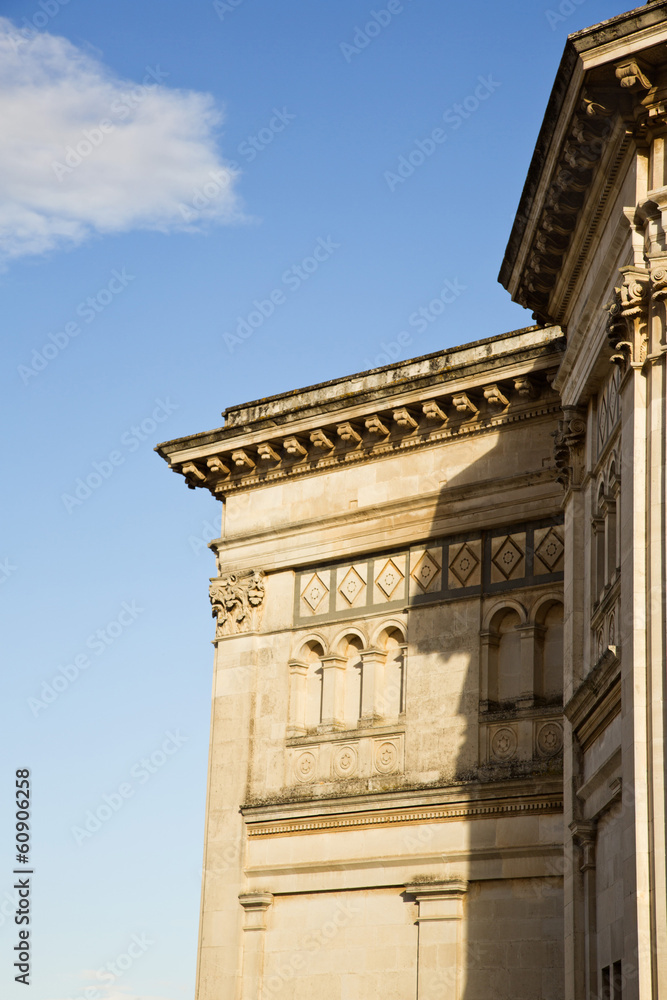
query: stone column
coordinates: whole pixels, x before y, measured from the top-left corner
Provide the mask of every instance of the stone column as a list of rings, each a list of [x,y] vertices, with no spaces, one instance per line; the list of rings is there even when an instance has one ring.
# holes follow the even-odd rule
[[[517,707],[524,708],[533,707],[535,700],[534,691],[536,652],[536,626],[531,624],[516,627],[520,634],[520,692],[516,701]]]
[[[581,863],[578,868],[583,877],[583,923],[585,966],[585,1000],[598,1000],[597,985],[597,923],[596,919],[597,905],[596,870],[595,860],[596,828],[594,823],[575,822],[569,825],[574,842],[581,850]]]
[[[317,727],[319,732],[327,732],[345,729],[345,673],[347,666],[347,661],[344,657],[336,656],[329,656],[321,659],[323,672],[322,711],[321,725]]]
[[[306,728],[307,685],[308,663],[293,660],[288,663],[289,673],[289,723],[287,729],[287,738],[305,735]]]
[[[405,887],[407,892],[414,896],[419,906],[418,925],[418,971],[417,1000],[462,1000],[462,975],[464,963],[463,918],[463,901],[469,884],[463,879],[452,879],[440,882],[410,884]]]
[[[360,652],[363,665],[362,673],[361,715],[360,724],[364,726],[373,726],[381,723],[386,715],[385,680],[385,666],[387,655],[385,650],[371,648]]]
[[[239,901],[244,910],[244,920],[242,950],[242,974],[240,1000],[259,1000],[261,995],[264,955],[264,944],[266,925],[266,913],[273,901],[273,895],[268,892],[240,894]]]
[[[489,711],[490,703],[497,701],[497,677],[492,676],[494,667],[493,658],[497,656],[500,638],[496,632],[488,631],[481,633],[481,666],[480,689],[480,712]]]

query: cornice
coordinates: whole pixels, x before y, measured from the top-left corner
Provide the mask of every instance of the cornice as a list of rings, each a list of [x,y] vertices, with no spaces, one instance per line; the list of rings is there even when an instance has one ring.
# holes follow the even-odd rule
[[[481,435],[524,422],[554,415],[559,412],[559,400],[541,371],[509,379],[501,377],[486,385],[470,387],[446,395],[442,390],[429,396],[415,395],[369,409],[354,405],[318,421],[297,421],[282,432],[274,427],[244,434],[235,439],[169,457],[171,467],[184,475],[190,488],[205,487],[218,498],[299,478],[327,473],[356,464],[373,462],[408,452]]]
[[[572,725],[574,733],[583,750],[587,750],[621,710],[621,693],[620,662],[617,652],[608,649],[565,706],[564,713]]]
[[[645,90],[650,87],[652,95],[660,91],[647,80],[638,64],[646,60],[652,80],[664,75],[667,33],[666,2],[653,3],[569,37],[534,152],[499,278],[515,300],[530,308],[538,321],[566,323],[570,301],[575,299],[585,274],[584,264],[610,210],[619,179],[629,167],[628,152],[634,152],[634,141],[643,144],[646,126]]]
[[[517,783],[513,789],[509,782],[503,787],[485,788],[482,795],[479,790],[449,790],[441,789],[420,795],[413,792],[396,792],[389,796],[355,796],[354,805],[343,799],[304,803],[300,802],[260,806],[243,806],[242,810],[249,837],[265,837],[315,833],[338,829],[363,829],[369,827],[401,825],[473,818],[520,817],[562,812],[563,805],[562,786],[557,782],[549,783],[552,787],[537,794],[529,783]],[[407,799],[412,800],[410,805],[401,804]],[[382,805],[376,800],[384,798]]]

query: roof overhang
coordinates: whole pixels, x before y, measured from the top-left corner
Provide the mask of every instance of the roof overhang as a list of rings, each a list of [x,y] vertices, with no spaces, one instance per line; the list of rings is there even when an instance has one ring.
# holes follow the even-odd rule
[[[660,0],[572,35],[568,38],[543,121],[498,279],[518,303],[533,310],[537,322],[565,324],[591,245],[604,224],[615,188],[631,161],[633,140],[642,127],[641,110],[667,92],[667,0]]]

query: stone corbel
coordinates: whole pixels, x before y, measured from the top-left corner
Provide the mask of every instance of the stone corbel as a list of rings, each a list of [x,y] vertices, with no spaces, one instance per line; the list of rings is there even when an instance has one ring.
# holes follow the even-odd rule
[[[334,448],[334,443],[327,435],[323,429],[316,429],[310,433],[310,440],[314,448],[321,451],[332,451]]]
[[[230,466],[226,464],[220,456],[213,456],[208,458],[206,462],[207,466],[212,472],[224,475],[230,475],[231,471]]]
[[[283,447],[287,454],[292,457],[300,459],[306,457],[308,453],[307,449],[296,436],[289,436],[283,440]]]
[[[484,397],[491,406],[503,408],[509,405],[509,400],[503,393],[501,387],[497,384],[491,384],[483,388]]]
[[[586,431],[586,423],[584,411],[577,407],[567,406],[563,408],[563,417],[558,423],[558,428],[554,435],[554,455],[555,463],[559,471],[557,481],[562,483],[566,488],[580,485],[582,479],[584,467],[584,450]]]
[[[515,389],[520,396],[525,398],[534,399],[538,398],[540,394],[539,388],[533,379],[526,376],[515,378],[514,383]]]
[[[386,438],[389,434],[389,429],[383,422],[378,414],[373,414],[365,419],[365,426],[368,432],[373,436],[380,438]]]
[[[448,417],[438,404],[436,400],[430,400],[422,403],[422,411],[427,420],[431,421],[431,422],[444,424],[448,421]]]
[[[401,430],[411,432],[418,428],[418,422],[412,414],[405,406],[394,410],[393,415],[393,420]]]
[[[337,426],[337,431],[338,435],[345,444],[356,446],[361,443],[362,437],[350,422],[345,422]]]
[[[457,411],[461,413],[469,414],[472,416],[476,416],[479,411],[475,404],[465,392],[452,395],[452,403]]]
[[[189,488],[193,489],[204,484],[206,480],[206,474],[193,462],[189,462],[182,465],[180,470],[184,476],[187,484]]]
[[[647,91],[651,89],[652,85],[645,72],[646,66],[637,59],[631,59],[618,64],[615,69],[615,74],[622,88],[636,91],[643,90]]]
[[[281,460],[280,455],[276,452],[270,443],[267,442],[259,444],[257,448],[257,453],[260,461],[264,463],[271,463],[278,464]]]
[[[232,452],[232,460],[237,467],[246,469],[250,471],[255,468],[255,463],[246,450],[239,449]]]

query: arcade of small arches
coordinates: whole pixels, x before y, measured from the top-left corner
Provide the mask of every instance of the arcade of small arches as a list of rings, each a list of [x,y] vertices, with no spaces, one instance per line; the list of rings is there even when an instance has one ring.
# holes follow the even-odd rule
[[[289,661],[290,686],[288,738],[315,733],[325,733],[384,725],[400,721],[405,709],[406,630],[404,621],[384,621],[369,634],[358,626],[348,626],[329,641],[323,633],[313,633],[301,639],[295,657]]]

